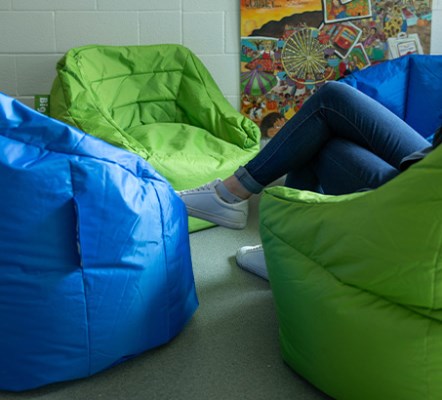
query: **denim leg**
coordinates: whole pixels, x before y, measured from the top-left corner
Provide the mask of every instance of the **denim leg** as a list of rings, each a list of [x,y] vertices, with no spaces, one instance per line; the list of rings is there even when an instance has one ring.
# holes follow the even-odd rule
[[[264,187],[278,178],[290,172],[295,173],[315,158],[326,143],[332,138],[342,138],[353,142],[365,148],[395,168],[398,168],[402,158],[415,151],[421,150],[429,145],[427,141],[401,119],[377,102],[354,88],[339,82],[329,82],[308,99],[301,109],[278,133],[264,148],[259,154],[246,165],[240,174],[234,173],[243,185],[253,193],[258,193]]]
[[[324,193],[319,180],[316,169],[315,160],[312,160],[309,164],[302,168],[295,171],[290,171],[287,173],[284,185],[287,187],[295,188],[301,190],[305,190],[320,193]]]
[[[313,168],[318,179],[324,194],[338,195],[356,192],[362,189],[374,189],[389,181],[398,175],[400,171],[367,149],[352,142],[344,139],[336,138],[338,139],[332,139],[325,145],[313,164]]]

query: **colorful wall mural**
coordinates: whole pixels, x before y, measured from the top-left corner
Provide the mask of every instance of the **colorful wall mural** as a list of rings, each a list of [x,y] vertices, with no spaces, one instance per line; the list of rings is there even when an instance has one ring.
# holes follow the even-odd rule
[[[334,80],[388,59],[414,53],[429,53],[432,15],[431,0],[241,0],[241,112],[259,125],[264,137],[271,137],[278,127],[295,114],[309,96],[327,81]]]

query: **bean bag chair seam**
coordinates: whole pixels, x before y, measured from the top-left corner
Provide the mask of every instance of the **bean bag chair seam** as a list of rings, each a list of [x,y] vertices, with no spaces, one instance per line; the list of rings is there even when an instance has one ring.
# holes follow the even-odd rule
[[[77,221],[76,227],[77,243],[80,262],[79,268],[81,269],[82,279],[82,286],[84,297],[85,313],[87,320],[86,319],[87,331],[87,336],[88,340],[87,344],[88,364],[88,375],[92,375],[91,350],[91,345],[90,320],[89,309],[87,291],[85,281],[86,281],[84,273],[84,266],[82,254],[81,238],[80,225],[80,214],[76,197],[76,188],[74,178],[72,172],[72,161],[70,160],[68,161],[69,167],[69,172],[70,174],[72,191],[73,195],[74,209],[76,216]]]
[[[74,153],[77,148],[85,138],[86,134],[82,132],[80,132],[84,134],[81,139],[69,150],[73,153],[69,153],[65,151],[55,150],[48,147],[40,146],[34,142],[30,142],[18,139],[18,138],[2,135],[12,141],[18,142],[30,146],[49,152],[57,154],[62,154],[82,158],[86,158],[100,161],[114,165],[116,165],[125,170],[125,171],[138,178],[146,178],[146,176],[142,176],[148,171],[145,168],[140,171],[135,172],[124,165],[112,160],[105,158],[101,158],[94,156],[90,154]],[[148,178],[156,180],[154,175],[149,174]]]
[[[166,266],[168,263],[168,256],[167,247],[165,246],[166,242],[166,238],[164,236],[164,231],[165,227],[164,224],[164,220],[163,209],[160,197],[158,193],[157,188],[152,185],[158,202],[159,207],[161,211],[160,213],[162,232],[161,230],[162,244],[166,262]],[[170,315],[171,305],[170,296],[169,292],[166,292],[167,296],[168,311],[167,326],[168,335],[170,338]],[[169,284],[170,281],[169,276],[169,272],[167,268],[164,270],[166,271],[167,283]]]
[[[350,284],[340,279],[335,275],[331,272],[324,266],[313,258],[306,255],[301,251],[285,240],[269,228],[264,221],[261,221],[261,228],[266,229],[272,235],[278,239],[287,246],[295,250],[300,254],[307,259],[311,261],[319,268],[328,274],[336,280],[340,284],[344,286],[353,288],[367,293],[378,298],[383,299],[390,304],[395,305],[415,314],[423,316],[427,318],[436,322],[441,323],[442,321],[439,320],[426,314],[419,313],[414,306],[410,307],[404,304],[393,301],[389,298],[353,284]],[[434,267],[433,269],[433,277],[435,274]],[[434,278],[433,280],[433,286],[434,284]]]
[[[136,153],[140,150],[146,160],[151,156],[135,138],[130,138],[140,145],[138,149],[132,146],[130,142],[111,116],[109,115],[99,106],[101,103],[90,89],[91,82],[88,77],[84,72],[79,61],[80,51],[75,51],[74,56],[78,73],[83,80],[88,83],[88,87],[81,85],[86,93],[94,99],[93,106],[99,115],[104,118],[105,121],[114,129],[114,133],[118,133],[120,138],[121,138],[125,141],[125,145],[133,152]],[[60,86],[62,87],[63,95],[66,104],[70,104],[69,99],[66,94],[65,86],[61,83],[64,81],[60,78]],[[68,109],[68,112],[75,124],[77,128],[81,129],[75,118]]]
[[[90,90],[91,82],[92,82],[89,78],[85,73],[81,67],[81,63],[79,62],[80,52],[76,52],[75,59],[79,74],[86,83],[88,84],[87,87],[83,86],[84,90],[94,99],[94,107],[100,114],[105,120],[111,124],[114,129],[124,137],[123,133],[115,122],[113,118],[109,115],[100,107],[101,103],[94,93]]]
[[[224,118],[224,115],[220,112],[221,110],[218,104],[207,89],[207,85],[205,80],[203,78],[200,70],[194,61],[193,56],[192,58],[190,52],[187,56],[186,63],[188,63],[190,58],[201,80],[204,84],[204,88],[205,88],[207,94],[211,100],[216,110],[219,114],[220,115],[222,115],[226,123],[236,129],[236,125],[231,122],[228,118]],[[247,142],[249,138],[247,135],[243,135],[244,139],[242,143],[244,147],[244,149],[246,149],[254,146],[247,146],[246,143]],[[236,146],[240,147],[239,145],[235,144]],[[224,141],[226,140],[219,138]],[[252,144],[255,145],[255,143]],[[244,116],[243,119],[245,118]]]
[[[182,72],[183,70],[184,69],[180,69],[176,68],[177,69],[169,69],[166,71],[159,70],[155,71],[155,70],[147,72],[143,72],[131,73],[132,76],[153,75],[172,72]],[[91,84],[93,83],[100,82],[109,81],[115,79],[124,78],[128,75],[124,74],[120,74],[122,75],[115,75],[111,77],[103,77],[102,79],[98,80],[90,80],[90,78],[87,82]]]
[[[70,104],[69,98],[66,93],[66,88],[64,84],[64,80],[60,78],[59,81],[58,79],[60,85],[61,91],[63,95],[63,98],[66,104]],[[67,115],[68,114],[70,117],[71,121],[75,126],[77,129],[81,129],[75,118],[71,113],[70,108],[66,108]],[[75,55],[79,54],[78,53],[76,50]],[[58,63],[59,64],[60,64],[62,60]]]

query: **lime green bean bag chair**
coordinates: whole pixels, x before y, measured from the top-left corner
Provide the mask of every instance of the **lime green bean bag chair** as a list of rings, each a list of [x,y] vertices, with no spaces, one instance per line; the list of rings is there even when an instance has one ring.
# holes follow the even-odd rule
[[[57,65],[57,74],[51,93],[51,116],[63,121],[114,145],[136,153],[145,159],[178,190],[195,187],[219,177],[223,178],[231,175],[238,166],[245,163],[258,152],[260,135],[258,127],[254,123],[237,112],[224,97],[213,79],[201,61],[188,49],[179,45],[127,46],[110,46],[90,45],[69,50]],[[191,231],[212,225],[192,218],[189,225]]]
[[[263,196],[260,208],[260,227],[271,285],[280,326],[280,343],[284,360],[295,370],[323,391],[340,400],[418,400],[442,399],[442,187],[442,147],[438,147],[427,157],[391,181],[376,190],[340,196],[329,196],[281,187],[269,188]]]

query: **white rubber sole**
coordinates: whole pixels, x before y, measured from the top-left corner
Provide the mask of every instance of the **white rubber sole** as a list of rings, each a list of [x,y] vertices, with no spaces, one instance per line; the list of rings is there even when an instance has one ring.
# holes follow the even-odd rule
[[[193,217],[202,219],[216,224],[227,228],[240,230],[245,228],[247,223],[247,216],[241,221],[236,220],[238,219],[233,220],[228,218],[224,218],[221,216],[203,212],[205,211],[198,210],[188,206],[186,206],[188,215]]]

